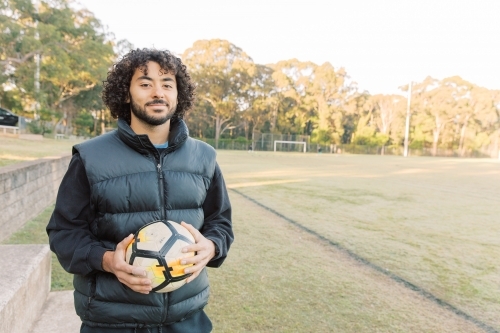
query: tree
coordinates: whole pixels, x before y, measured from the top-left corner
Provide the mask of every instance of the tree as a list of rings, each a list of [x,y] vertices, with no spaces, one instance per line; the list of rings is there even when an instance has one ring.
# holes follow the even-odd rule
[[[255,70],[250,79],[251,81],[249,88],[246,92],[246,97],[249,107],[249,108],[242,112],[243,124],[246,139],[249,139],[250,126],[253,131],[260,131],[266,121],[270,122],[272,113],[276,109],[277,105],[276,95],[277,93],[275,83],[272,76],[273,72],[272,68],[262,65],[256,65]]]
[[[355,96],[356,88],[354,84],[348,82],[348,77],[344,67],[336,71],[330,63],[327,62],[322,65],[315,68],[312,77],[311,85],[309,89],[309,93],[313,99],[317,112],[318,122],[316,131],[324,136],[329,137],[329,140],[339,144],[344,131],[342,124],[342,120],[350,100]]]
[[[195,104],[190,112],[185,115],[185,120],[189,127],[190,133],[197,137],[202,138],[211,138],[215,137],[215,130],[214,125],[212,120],[214,117],[214,111],[210,103],[203,99],[198,98],[195,100]]]
[[[365,121],[369,119],[372,130],[369,134],[371,133],[372,137],[369,141],[377,145],[383,146],[389,143],[401,144],[404,134],[404,115],[406,111],[406,98],[399,95],[387,95],[379,94],[377,95],[369,96],[365,104],[365,109],[368,110],[368,119],[364,117]],[[358,138],[363,135],[357,132],[356,137]]]
[[[310,97],[307,91],[311,84],[312,74],[316,66],[313,62],[301,62],[296,59],[285,60],[269,66],[274,69],[273,78],[277,86],[276,105],[275,114],[273,114],[273,121],[275,122],[271,127],[282,133],[294,133],[309,134],[312,130],[311,124],[316,122],[317,113]]]
[[[447,124],[452,123],[456,118],[459,113],[460,103],[460,90],[455,79],[451,80],[439,80],[428,77],[423,82],[415,84],[412,95],[414,108],[419,112],[425,115],[433,125],[432,128],[432,154],[435,156],[437,152],[438,143]]]
[[[458,130],[460,126],[458,148],[461,156],[463,156],[467,147],[466,140],[468,136],[474,148],[478,148],[474,143],[477,133],[484,133],[488,136],[491,132],[491,125],[496,123],[498,119],[494,100],[494,96],[491,91],[485,88],[477,86],[458,77],[444,79],[455,83],[460,93],[459,97],[461,102],[459,112],[457,113],[455,122]],[[471,126],[473,131],[469,137],[467,134]]]
[[[69,0],[55,0],[41,1],[39,7],[35,8],[30,0],[1,0],[0,5],[0,30],[4,33],[0,34],[0,64],[5,80],[9,81],[18,91],[22,92],[22,111],[34,113],[37,105],[52,111],[52,118],[60,117],[66,113],[64,106],[66,102],[83,92],[91,90],[105,78],[108,69],[115,57],[113,43],[99,21],[87,10],[75,10],[70,6],[74,3]],[[38,53],[41,57],[40,68],[40,92],[36,88],[35,79],[36,65],[33,59]]]
[[[280,128],[292,132],[313,135],[314,140],[323,142],[326,140],[339,143],[344,132],[342,121],[347,106],[356,95],[356,88],[354,84],[349,82],[347,74],[343,68],[337,70],[328,62],[320,66],[310,62],[301,62],[296,59],[281,61],[272,66],[274,71],[273,77],[277,86],[278,97],[282,106],[289,106],[281,109],[283,115],[282,119],[286,123],[280,123]]]
[[[222,133],[227,130],[235,127],[234,122],[238,111],[242,111],[249,108],[246,93],[251,83],[251,78],[256,69],[252,59],[240,48],[225,40],[214,39],[212,40],[201,40],[194,43],[192,47],[185,50],[182,56],[183,61],[189,69],[194,80],[197,84],[197,96],[211,105],[214,111],[213,119],[215,123],[215,133],[216,149],[218,146],[218,141]]]

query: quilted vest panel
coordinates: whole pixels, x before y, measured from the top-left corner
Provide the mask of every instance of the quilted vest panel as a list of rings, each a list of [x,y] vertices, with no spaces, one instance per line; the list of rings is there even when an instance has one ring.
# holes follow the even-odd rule
[[[131,233],[135,233],[141,226],[155,220],[168,219],[177,222],[185,221],[200,229],[203,224],[204,217],[202,206],[215,169],[215,150],[205,143],[189,138],[175,150],[161,155],[160,160],[155,155],[155,151],[139,152],[122,142],[117,130],[75,146],[75,151],[79,152],[85,167],[91,188],[91,208],[95,213],[95,219],[91,222],[90,229],[103,243],[113,247]],[[163,325],[181,320],[193,312],[203,308],[207,302],[209,291],[207,274],[204,270],[197,279],[173,292],[162,294],[153,293],[145,295],[134,292],[119,282],[113,274],[99,272],[91,276],[74,276],[75,294],[75,306],[84,323],[90,326],[132,327]]]

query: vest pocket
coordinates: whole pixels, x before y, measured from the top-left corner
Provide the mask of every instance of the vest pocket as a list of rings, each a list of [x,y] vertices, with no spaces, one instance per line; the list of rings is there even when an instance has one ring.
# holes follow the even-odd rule
[[[135,292],[120,282],[118,280],[114,274],[108,273],[100,273],[96,275],[96,282],[94,298],[98,301],[102,301],[116,303],[126,303],[140,305],[163,306],[163,301],[161,295],[157,293],[144,294]]]
[[[87,320],[89,319],[90,315],[90,307],[95,294],[95,274],[93,277],[92,275],[88,281],[88,285],[89,291],[87,295],[87,302],[85,305],[85,311],[82,319]]]

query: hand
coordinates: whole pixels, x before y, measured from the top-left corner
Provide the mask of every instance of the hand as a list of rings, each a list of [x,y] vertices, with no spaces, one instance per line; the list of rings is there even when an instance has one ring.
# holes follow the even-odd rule
[[[146,271],[142,268],[130,265],[125,260],[126,247],[129,245],[133,238],[133,233],[117,244],[115,251],[106,251],[103,257],[102,267],[106,271],[112,273],[117,277],[119,281],[138,293],[148,294],[152,289],[150,279],[146,277]]]
[[[195,240],[195,244],[189,245],[182,249],[183,252],[194,252],[197,254],[192,257],[182,259],[180,264],[194,264],[194,266],[189,267],[184,270],[185,274],[191,273],[193,274],[186,280],[186,284],[192,281],[199,275],[202,270],[207,264],[215,255],[215,247],[214,243],[210,240],[206,238],[195,228],[191,225],[181,221],[181,225],[188,229],[193,236]]]

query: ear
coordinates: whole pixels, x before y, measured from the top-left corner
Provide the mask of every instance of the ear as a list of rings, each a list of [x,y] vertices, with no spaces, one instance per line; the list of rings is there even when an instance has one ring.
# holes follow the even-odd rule
[[[126,101],[124,102],[129,103],[130,103],[130,91],[127,95]]]

